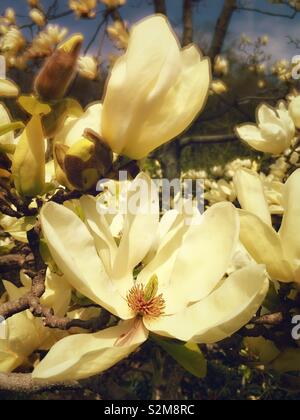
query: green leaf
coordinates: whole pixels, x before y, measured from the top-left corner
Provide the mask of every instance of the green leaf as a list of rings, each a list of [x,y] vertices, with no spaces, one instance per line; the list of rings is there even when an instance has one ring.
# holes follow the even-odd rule
[[[186,370],[193,375],[201,379],[206,377],[207,373],[207,362],[205,358],[198,345],[194,343],[188,343],[184,344],[176,343],[170,340],[161,339],[156,336],[152,336],[152,339]]]

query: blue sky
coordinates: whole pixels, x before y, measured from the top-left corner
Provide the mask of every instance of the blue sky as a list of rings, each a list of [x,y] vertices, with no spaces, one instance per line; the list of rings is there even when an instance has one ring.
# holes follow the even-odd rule
[[[256,37],[267,34],[270,38],[270,44],[267,50],[276,58],[285,58],[289,60],[295,55],[299,53],[294,46],[288,44],[288,36],[295,38],[300,38],[300,12],[294,20],[280,17],[270,17],[258,13],[245,11],[236,12],[229,30],[228,43],[243,33],[252,37]],[[211,34],[223,4],[223,0],[204,0],[196,8],[194,16],[195,29],[199,34],[198,38],[201,45],[201,38],[207,42]],[[127,5],[122,8],[122,14],[124,18],[130,22],[134,22],[141,18],[154,12],[150,0],[127,0]],[[87,20],[78,20],[72,15],[57,20],[56,22],[69,28],[70,32],[82,32],[85,34],[87,41],[91,38],[95,30],[96,22]],[[4,11],[6,7],[13,7],[16,11],[18,15],[18,20],[21,25],[30,21],[26,16],[28,13],[28,8],[26,0],[0,0],[0,12]],[[251,8],[258,8],[265,11],[283,14],[290,14],[291,10],[286,6],[282,5],[272,5],[268,0],[242,0],[242,3]],[[168,15],[171,21],[174,26],[180,24],[182,9],[182,0],[167,0]],[[64,11],[68,9],[68,0],[59,0],[59,12]],[[53,0],[40,0],[46,10]],[[106,52],[111,49],[111,45],[106,43],[104,47]],[[92,54],[97,48],[97,40],[91,50]],[[179,25],[176,29],[180,30]]]

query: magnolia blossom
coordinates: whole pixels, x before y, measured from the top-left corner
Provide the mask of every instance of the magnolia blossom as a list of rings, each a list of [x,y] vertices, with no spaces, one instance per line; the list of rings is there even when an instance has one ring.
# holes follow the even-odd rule
[[[243,209],[240,213],[241,230],[240,235],[241,240],[244,245],[256,262],[265,264],[272,279],[284,282],[300,282],[300,244],[299,240],[300,212],[299,202],[300,186],[300,170],[295,171],[290,177],[283,188],[282,203],[284,210],[283,218],[281,226],[278,233],[273,227],[268,205],[264,191],[262,182],[258,175],[250,171],[244,170],[240,170],[235,177],[235,183],[240,203]]]
[[[79,68],[79,72],[81,76],[86,78],[92,80],[96,79],[98,75],[98,64],[97,60],[93,57],[89,56],[83,56],[85,57],[80,57],[78,63]]]
[[[73,10],[78,17],[84,16],[85,17],[94,18],[95,16],[95,9],[97,5],[97,0],[69,0],[69,6],[71,10]]]
[[[295,125],[287,110],[284,102],[280,102],[277,109],[276,109],[264,104],[259,106],[257,112],[257,125],[253,124],[244,124],[239,126],[236,130],[239,137],[253,148],[262,152],[269,153],[276,155],[281,153],[289,147],[295,135]]]
[[[115,21],[112,25],[108,26],[107,31],[109,37],[113,42],[117,48],[122,49],[126,49],[128,45],[129,39],[129,34],[127,29],[123,22],[119,21]]]
[[[45,25],[46,21],[45,19],[45,15],[39,9],[35,8],[34,8],[30,10],[29,15],[33,22],[37,25],[41,27]]]
[[[228,87],[223,81],[219,80],[214,80],[211,85],[211,88],[212,92],[218,95],[221,95],[227,92],[228,92]]]
[[[229,71],[229,63],[227,59],[221,56],[217,56],[215,60],[214,67],[214,72],[218,74],[219,75],[227,75]]]
[[[131,33],[127,52],[116,61],[108,81],[104,98],[103,105],[99,104],[89,108],[78,124],[86,128],[91,128],[99,134],[115,153],[126,155],[134,159],[141,159],[149,154],[154,149],[174,138],[188,127],[204,105],[208,94],[210,82],[210,67],[208,59],[203,58],[195,46],[191,46],[181,50],[176,37],[165,18],[159,15],[155,15],[142,21],[134,26]],[[72,134],[65,126],[58,137],[62,143],[72,141],[78,141],[83,130],[76,131],[74,127],[77,123],[73,120],[68,127],[72,127]],[[100,107],[98,114],[93,112],[96,106]]]
[[[24,37],[19,29],[15,27],[11,27],[1,40],[1,49],[5,52],[7,51],[12,54],[16,54],[25,46],[26,42]]]
[[[29,52],[30,56],[37,57],[42,56],[42,57],[51,55],[54,50],[60,42],[64,40],[68,32],[67,28],[62,28],[58,25],[47,25],[33,40],[31,47],[29,48]]]
[[[41,319],[35,317],[28,311],[24,311],[13,316],[6,321],[2,332],[5,337],[2,336],[0,340],[0,372],[11,372],[20,366],[27,362],[29,356],[36,350],[47,350],[58,340],[62,338],[65,334],[44,327]],[[41,302],[44,306],[52,308],[57,316],[65,316],[71,297],[71,290],[68,284],[64,281],[63,277],[59,277],[52,273],[48,270],[45,283],[46,287],[45,295],[41,298]],[[20,277],[22,287],[18,288],[9,282],[2,281],[10,302],[20,298],[30,291],[31,285],[31,279],[21,272]]]
[[[202,216],[196,211],[192,223],[187,224],[185,215],[173,211],[166,213],[159,225],[159,199],[157,190],[150,179],[141,173],[131,185],[128,194],[128,211],[126,215],[122,237],[116,242],[102,213],[97,211],[97,201],[88,195],[81,199],[86,224],[75,214],[64,206],[53,203],[46,204],[41,212],[42,229],[55,262],[73,287],[93,301],[123,320],[118,325],[93,334],[81,334],[66,338],[57,343],[33,372],[33,378],[59,381],[86,378],[109,368],[134,351],[146,340],[150,332],[164,336],[197,343],[214,343],[227,337],[237,331],[251,319],[263,301],[268,289],[264,266],[253,264],[223,279],[237,245],[239,233],[239,223],[237,211],[232,204],[224,203],[212,207]],[[145,258],[151,250],[159,232],[163,232],[151,259],[145,262]]]
[[[111,8],[113,8],[121,6],[125,4],[126,2],[126,0],[101,0],[101,2],[105,4],[107,6]]]

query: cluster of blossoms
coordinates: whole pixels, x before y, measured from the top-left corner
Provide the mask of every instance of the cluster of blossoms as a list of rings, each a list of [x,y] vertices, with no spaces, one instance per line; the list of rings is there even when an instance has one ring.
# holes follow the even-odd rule
[[[203,172],[209,192],[205,196],[210,205],[203,214],[187,200],[182,200],[181,212],[176,208],[160,214],[160,192],[149,176],[143,172],[122,183],[114,180],[124,157],[137,161],[141,160],[154,150],[183,133],[203,109],[210,92],[212,76],[210,63],[193,44],[183,49],[165,17],[156,14],[134,25],[129,34],[126,52],[117,59],[109,75],[103,100],[89,105],[84,111],[75,100],[64,97],[74,78],[78,63],[89,78],[94,79],[97,65],[91,58],[79,59],[83,36],[75,35],[59,44],[36,77],[33,95],[20,95],[17,102],[30,116],[27,124],[12,120],[4,105],[0,109],[0,151],[6,157],[0,175],[17,195],[28,203],[33,216],[20,219],[2,214],[0,221],[2,228],[16,240],[26,242],[26,233],[39,221],[42,232],[40,251],[46,264],[45,292],[40,299],[41,306],[52,310],[49,315],[84,320],[108,311],[109,321],[103,330],[87,333],[76,327],[67,332],[48,328],[41,319],[34,316],[33,307],[7,318],[7,335],[0,340],[0,372],[11,372],[22,366],[31,366],[33,379],[55,382],[84,379],[108,369],[138,349],[149,338],[158,337],[171,343],[175,340],[193,345],[217,343],[233,335],[250,322],[264,304],[270,284],[290,283],[298,288],[300,283],[299,240],[295,233],[300,227],[298,196],[300,192],[300,168],[287,177],[290,161],[297,164],[297,131],[299,124],[298,95],[291,99],[288,108],[281,102],[276,110],[266,105],[259,106],[256,124],[237,127],[237,135],[257,150],[278,156],[267,177],[258,173],[260,165],[249,160],[236,160],[222,167],[213,167],[210,175],[227,178],[212,182]],[[13,302],[32,289],[33,280],[21,271],[19,288],[6,281],[0,303]],[[70,6],[76,14],[92,16],[96,1],[70,1]],[[8,80],[1,79],[0,92],[1,97],[19,95],[17,87]],[[54,199],[60,191],[79,192],[80,198],[59,205]],[[224,76],[229,70],[226,61],[218,57],[215,70]],[[283,215],[279,232],[273,228],[271,214]],[[74,311],[74,301],[78,296],[96,309],[89,311],[77,303]],[[100,185],[104,191],[95,197],[93,193],[99,180],[105,178],[106,182]],[[111,8],[125,2],[102,1]],[[10,213],[16,212],[19,203],[11,203]],[[37,349],[48,353],[44,358],[38,356]],[[0,246],[7,249],[12,242],[6,241]]]

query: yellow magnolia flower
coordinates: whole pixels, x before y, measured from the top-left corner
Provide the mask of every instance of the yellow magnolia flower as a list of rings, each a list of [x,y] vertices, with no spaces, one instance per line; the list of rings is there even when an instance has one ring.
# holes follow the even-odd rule
[[[227,92],[228,92],[228,87],[223,81],[219,80],[216,80],[212,82],[211,87],[212,93],[219,95],[221,95]]]
[[[69,2],[69,6],[71,10],[73,10],[78,17],[87,17],[91,18],[95,17],[95,9],[97,5],[97,0],[70,0]]]
[[[45,16],[39,9],[35,8],[34,8],[30,10],[29,15],[33,22],[37,25],[41,27],[45,25],[46,21]]]
[[[35,57],[43,57],[51,55],[59,43],[64,40],[68,32],[67,28],[62,28],[58,25],[47,25],[47,27],[36,36],[33,40],[31,47],[29,48],[29,52],[30,56]]]
[[[232,335],[250,320],[263,301],[268,289],[264,266],[251,265],[223,279],[237,245],[239,233],[239,224],[237,211],[232,204],[224,203],[212,207],[202,217],[197,211],[188,225],[184,215],[172,211],[166,214],[163,221],[164,226],[159,226],[159,199],[157,190],[150,179],[142,173],[133,182],[128,194],[128,204],[122,238],[116,243],[102,213],[97,211],[97,202],[93,197],[84,196],[81,201],[87,224],[65,207],[50,202],[42,209],[41,216],[42,229],[56,263],[70,283],[78,291],[123,320],[118,325],[93,334],[81,334],[63,339],[53,347],[45,358],[33,371],[33,378],[59,381],[86,378],[109,368],[134,351],[147,339],[149,332],[164,336],[197,343],[213,343]],[[152,259],[146,264],[145,259],[157,237],[158,232],[164,231]],[[137,206],[134,213],[130,211],[133,205]]]
[[[23,97],[24,101],[28,102],[30,109],[27,108],[32,115],[30,120],[23,132],[16,147],[16,150],[13,156],[12,170],[15,186],[19,194],[29,197],[33,197],[43,192],[45,185],[45,154],[46,150],[45,143],[45,138],[41,121],[41,115],[45,115],[51,111],[51,108],[47,105],[38,103],[35,99],[28,97],[27,99]],[[32,107],[31,109],[32,104],[37,104]]]
[[[101,2],[108,6],[108,7],[113,8],[121,6],[125,4],[126,2],[126,0],[101,0]]]
[[[96,131],[111,148],[116,153],[126,155],[133,159],[142,159],[155,149],[177,136],[189,126],[205,104],[209,89],[211,76],[209,60],[203,57],[194,45],[181,50],[176,37],[165,18],[159,15],[155,15],[140,22],[133,27],[127,52],[116,61],[108,81],[104,98],[103,105],[99,104],[100,113],[92,118],[89,109],[84,117],[80,118],[78,124]],[[82,130],[70,132],[66,125],[59,135],[60,142],[78,141],[82,134]],[[67,141],[63,141],[65,136],[69,137]],[[75,127],[75,120],[70,126]]]
[[[300,245],[298,231],[299,231],[300,217],[299,197],[300,191],[300,170],[295,171],[290,177],[284,186],[282,200],[284,211],[281,227],[278,233],[273,227],[269,209],[262,182],[258,175],[250,171],[244,170],[240,170],[235,177],[235,184],[239,201],[243,210],[240,211],[240,216],[241,228],[240,237],[243,244],[257,263],[265,264],[272,279],[284,282],[300,282]]]
[[[96,79],[98,76],[98,61],[94,57],[88,56],[83,56],[85,57],[80,57],[78,62],[79,72],[82,77],[92,80]]]
[[[287,110],[284,102],[280,102],[276,110],[267,105],[263,104],[258,107],[257,114],[257,125],[253,124],[241,124],[236,130],[239,137],[253,148],[262,152],[269,153],[276,155],[281,153],[289,147],[295,135],[295,125]]]
[[[12,54],[16,54],[17,53],[26,45],[26,41],[21,32],[18,28],[14,27],[11,27],[1,40],[1,47],[2,51],[6,52],[6,51]]]
[[[5,324],[5,338],[0,339],[0,372],[11,372],[20,366],[27,362],[29,356],[36,350],[47,350],[58,340],[64,336],[64,334],[44,327],[41,319],[33,317],[30,311],[24,311],[8,319]],[[40,302],[44,305],[54,309],[54,313],[58,316],[65,316],[71,297],[71,289],[63,278],[52,274],[48,270],[46,280],[46,291]],[[20,278],[23,287],[18,288],[9,282],[3,281],[4,286],[10,300],[17,300],[30,290],[31,286],[31,279],[21,271]]]
[[[222,76],[227,75],[229,71],[229,63],[227,59],[221,56],[217,56],[215,60],[214,67],[214,72],[219,75]]]
[[[118,49],[126,49],[128,45],[129,39],[129,34],[127,29],[123,22],[117,21],[115,21],[112,25],[108,26],[107,31],[109,37]]]
[[[181,50],[178,41],[166,18],[156,14],[134,25],[131,31],[127,52],[116,61],[108,81],[103,104],[102,121],[102,132],[104,140],[108,143],[114,152],[126,155],[134,159],[141,159],[147,155],[153,150],[182,133],[191,123],[204,106],[208,94],[211,76],[209,59],[203,57],[194,44]]]

